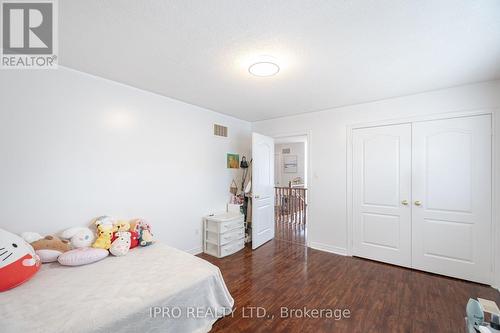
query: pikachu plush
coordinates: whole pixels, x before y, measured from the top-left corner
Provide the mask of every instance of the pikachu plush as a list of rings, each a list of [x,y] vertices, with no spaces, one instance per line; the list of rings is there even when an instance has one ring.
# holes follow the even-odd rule
[[[120,232],[129,231],[131,227],[130,223],[126,221],[120,220],[118,220],[118,221],[114,223],[114,226],[115,232]]]
[[[100,248],[108,250],[110,249],[111,245],[112,236],[115,229],[112,227],[104,225],[98,225],[97,227],[97,231],[98,237],[91,247],[96,248]]]

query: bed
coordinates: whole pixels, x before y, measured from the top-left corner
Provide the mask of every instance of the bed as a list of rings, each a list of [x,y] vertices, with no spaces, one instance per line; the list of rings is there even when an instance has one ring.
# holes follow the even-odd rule
[[[208,332],[219,317],[230,314],[233,307],[234,301],[227,289],[219,268],[197,257],[162,244],[158,243],[148,247],[133,249],[124,257],[109,257],[97,263],[75,267],[62,266],[57,263],[43,264],[39,273],[26,283],[12,290],[0,293],[0,331],[4,333],[59,332],[81,333],[87,332]]]

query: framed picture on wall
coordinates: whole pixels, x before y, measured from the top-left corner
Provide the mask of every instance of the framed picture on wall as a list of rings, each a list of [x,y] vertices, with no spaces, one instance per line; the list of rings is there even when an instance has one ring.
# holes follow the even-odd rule
[[[297,155],[285,155],[284,157],[283,155],[283,160],[284,172],[287,173],[297,173]]]
[[[234,169],[238,169],[239,167],[239,154],[237,154],[227,153],[227,168]]]

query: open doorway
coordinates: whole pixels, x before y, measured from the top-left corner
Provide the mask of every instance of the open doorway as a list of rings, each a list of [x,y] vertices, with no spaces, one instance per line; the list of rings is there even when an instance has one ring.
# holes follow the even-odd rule
[[[281,240],[306,245],[307,229],[307,186],[308,182],[307,175],[308,158],[307,143],[307,135],[295,136],[275,138],[275,237]]]

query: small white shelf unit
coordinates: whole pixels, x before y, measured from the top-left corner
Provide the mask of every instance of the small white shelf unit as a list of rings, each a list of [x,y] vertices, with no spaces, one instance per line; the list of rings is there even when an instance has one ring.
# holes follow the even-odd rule
[[[233,212],[225,212],[207,216],[204,218],[204,252],[215,257],[220,258],[228,256],[237,252],[244,248],[245,238],[244,215]]]

